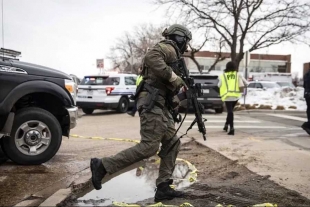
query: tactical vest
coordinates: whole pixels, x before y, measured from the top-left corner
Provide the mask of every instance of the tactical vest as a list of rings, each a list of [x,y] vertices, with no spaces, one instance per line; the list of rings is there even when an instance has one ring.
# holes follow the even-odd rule
[[[143,76],[141,75],[139,75],[136,80],[136,85],[137,87],[142,80],[143,80]]]
[[[222,82],[220,89],[220,94],[222,101],[225,101],[227,97],[233,97],[240,98],[241,95],[239,87],[239,79],[238,75],[236,71],[231,71],[233,72],[226,72],[220,76],[221,84]]]
[[[145,82],[156,88],[160,89],[160,93],[163,95],[166,95],[169,90],[167,87],[167,84],[172,84],[168,82],[166,83],[164,83],[164,82],[152,79],[148,76],[148,67],[144,64],[144,60],[143,58],[142,65],[142,70],[141,74],[142,74],[145,80]],[[168,49],[167,44],[171,45],[174,48],[178,59],[181,57],[181,54],[177,46],[173,41],[169,40],[163,40],[156,44],[164,50],[166,50]],[[168,65],[171,63],[165,63]]]

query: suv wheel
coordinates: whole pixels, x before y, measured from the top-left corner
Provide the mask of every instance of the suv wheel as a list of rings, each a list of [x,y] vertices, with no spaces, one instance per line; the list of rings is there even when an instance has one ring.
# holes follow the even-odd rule
[[[215,112],[218,113],[223,113],[223,108],[224,107],[215,109]]]
[[[13,161],[19,164],[26,165],[36,165],[41,164],[48,161],[56,154],[60,147],[62,139],[62,132],[61,127],[57,119],[49,112],[40,108],[34,107],[28,107],[30,108],[25,108],[17,112],[14,121],[11,133],[11,137],[3,137],[3,149],[8,157]]]
[[[127,98],[125,97],[121,97],[121,98],[118,105],[117,110],[119,113],[123,113],[127,112],[129,106],[129,102]]]
[[[82,110],[85,114],[89,115],[93,113],[94,109],[84,108],[82,108]]]

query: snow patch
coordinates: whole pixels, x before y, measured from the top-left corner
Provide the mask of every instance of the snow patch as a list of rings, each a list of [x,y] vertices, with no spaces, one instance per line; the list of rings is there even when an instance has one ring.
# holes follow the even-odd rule
[[[274,109],[278,109],[283,107],[286,110],[306,110],[307,106],[304,97],[304,89],[301,87],[292,88],[288,87],[284,87],[286,88],[266,89],[267,90],[259,89],[248,89],[245,101],[245,104],[252,105],[256,107],[254,108],[261,108],[259,107],[263,105],[266,106],[271,106],[273,110]],[[240,104],[244,104],[244,97],[242,97],[239,101]]]

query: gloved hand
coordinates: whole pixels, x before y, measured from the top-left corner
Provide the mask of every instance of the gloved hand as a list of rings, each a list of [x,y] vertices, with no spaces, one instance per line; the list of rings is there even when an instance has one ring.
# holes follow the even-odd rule
[[[183,81],[181,77],[177,76],[177,78],[173,81],[171,83],[175,88],[179,90],[183,85],[185,87],[188,88],[184,81]]]

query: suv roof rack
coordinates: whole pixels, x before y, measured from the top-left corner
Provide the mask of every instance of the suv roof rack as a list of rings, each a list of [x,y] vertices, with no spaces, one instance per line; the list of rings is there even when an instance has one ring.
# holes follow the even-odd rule
[[[9,49],[1,48],[0,51],[0,59],[5,60],[13,59],[16,60],[20,60],[17,58],[21,56],[21,52]]]

